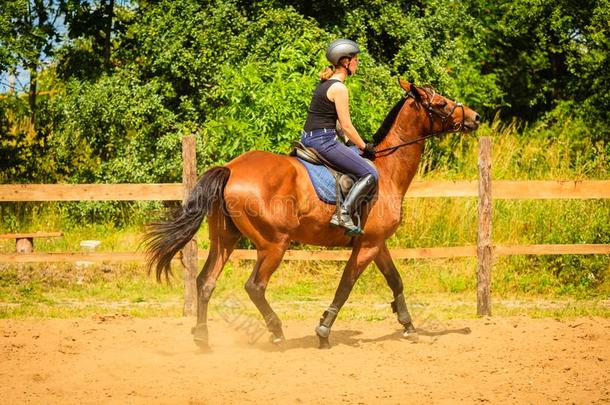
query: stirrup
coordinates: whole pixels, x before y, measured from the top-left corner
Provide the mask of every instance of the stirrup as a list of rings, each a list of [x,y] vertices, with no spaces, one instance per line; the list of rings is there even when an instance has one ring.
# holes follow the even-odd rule
[[[364,234],[364,232],[359,226],[355,226],[354,228],[349,229],[345,228],[347,229],[345,233],[348,236],[355,236]]]
[[[361,229],[360,224],[356,225],[349,214],[343,213],[335,212],[331,218],[330,223],[331,225],[343,227],[347,231],[344,233],[348,236],[352,236],[364,234],[363,230]],[[344,220],[344,214],[348,219],[349,220]]]

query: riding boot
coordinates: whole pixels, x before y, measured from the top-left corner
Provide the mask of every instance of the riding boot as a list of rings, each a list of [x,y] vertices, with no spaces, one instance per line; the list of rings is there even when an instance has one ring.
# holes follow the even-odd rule
[[[352,216],[364,198],[376,188],[376,178],[371,174],[369,174],[364,176],[355,183],[350,190],[341,205],[332,217],[330,221],[332,225],[345,227],[347,235],[363,234],[363,230],[353,222]]]

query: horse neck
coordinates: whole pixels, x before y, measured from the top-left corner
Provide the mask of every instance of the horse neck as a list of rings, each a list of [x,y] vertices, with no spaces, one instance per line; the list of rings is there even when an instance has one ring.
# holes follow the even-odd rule
[[[380,181],[385,184],[389,192],[402,199],[406,193],[407,189],[417,170],[424,147],[424,140],[399,148],[389,155],[378,158],[375,163],[380,174]],[[411,99],[405,103],[385,138],[378,146],[379,150],[390,147],[419,138],[425,135],[427,129],[428,119],[422,108]]]

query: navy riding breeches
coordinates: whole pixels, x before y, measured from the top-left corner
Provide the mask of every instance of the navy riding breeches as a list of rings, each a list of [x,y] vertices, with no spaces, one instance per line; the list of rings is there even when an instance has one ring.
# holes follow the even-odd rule
[[[320,129],[308,132],[301,133],[301,142],[304,146],[313,148],[328,161],[339,168],[359,179],[369,174],[374,175],[376,182],[378,179],[378,174],[375,168],[370,164],[354,150],[337,140],[335,130],[333,129]]]

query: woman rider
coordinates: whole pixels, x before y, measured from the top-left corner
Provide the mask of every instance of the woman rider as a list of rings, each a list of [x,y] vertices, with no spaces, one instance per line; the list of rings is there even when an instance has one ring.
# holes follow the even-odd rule
[[[374,158],[374,149],[372,144],[366,144],[355,129],[350,118],[348,90],[344,83],[347,77],[355,74],[358,64],[358,54],[360,50],[356,43],[347,39],[339,39],[331,42],[326,51],[326,56],[332,65],[326,68],[320,75],[321,82],[315,88],[302,135],[300,140],[305,146],[313,148],[327,160],[345,172],[356,178],[356,182],[342,202],[338,212],[331,219],[330,224],[345,227],[347,235],[362,234],[362,229],[354,224],[352,217],[362,199],[375,189],[378,179],[377,171],[357,152],[338,141],[336,134],[337,121],[345,134],[353,144],[363,151],[365,156]]]

